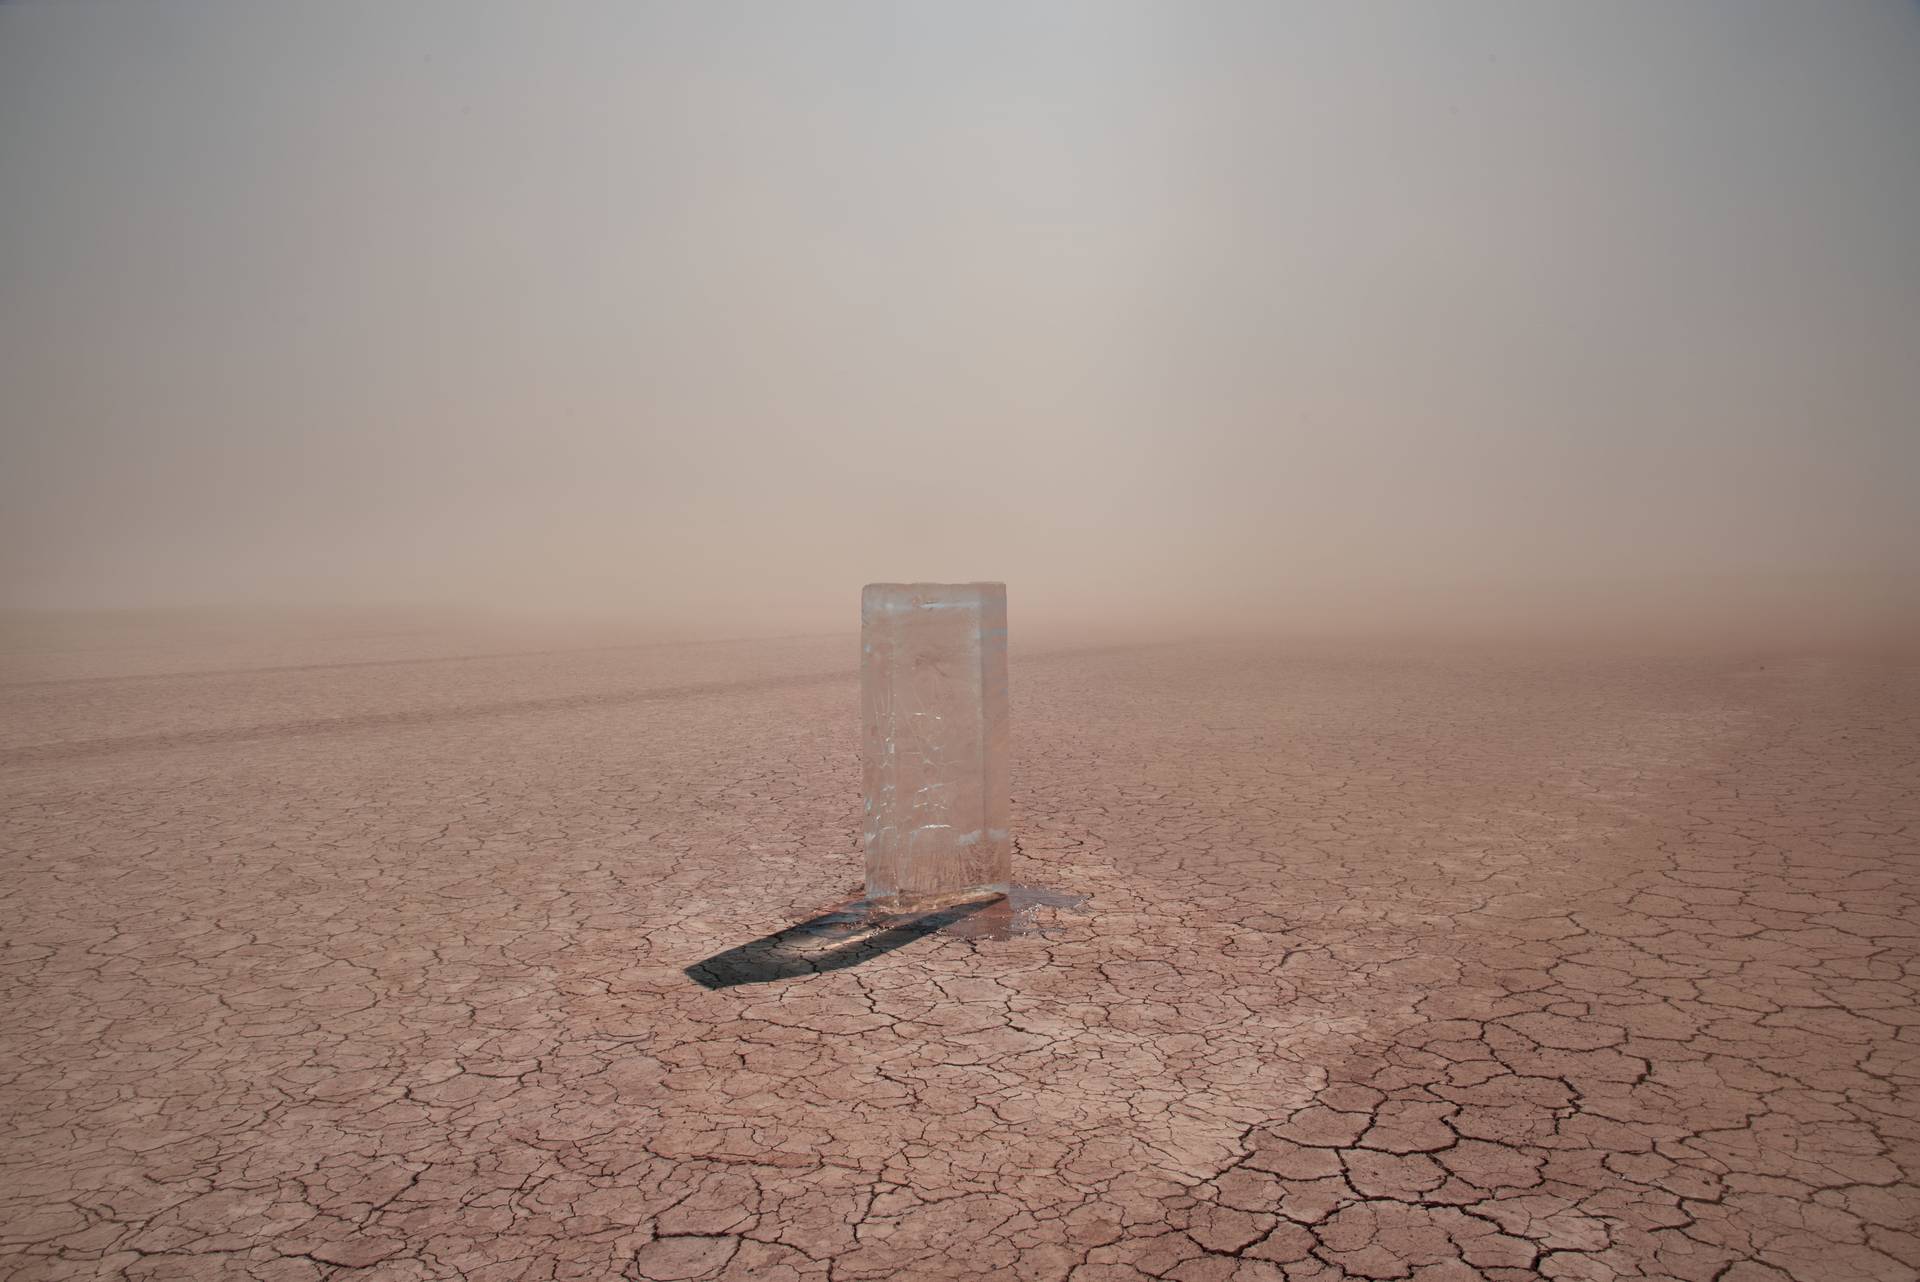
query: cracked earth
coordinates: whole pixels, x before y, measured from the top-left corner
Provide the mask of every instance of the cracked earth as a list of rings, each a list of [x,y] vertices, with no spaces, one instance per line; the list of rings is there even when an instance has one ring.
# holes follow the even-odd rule
[[[681,968],[836,904],[859,881],[857,642],[824,638],[499,655],[404,653],[403,643],[272,655],[15,655],[0,676],[0,1278],[507,1279],[1286,1279],[1888,1279],[1920,1278],[1920,668],[1883,659],[1586,657],[1487,650],[1207,646],[1013,651],[1015,879],[1089,896],[1086,913],[1043,914],[1044,933],[995,943],[936,934],[849,969],[709,992]]]

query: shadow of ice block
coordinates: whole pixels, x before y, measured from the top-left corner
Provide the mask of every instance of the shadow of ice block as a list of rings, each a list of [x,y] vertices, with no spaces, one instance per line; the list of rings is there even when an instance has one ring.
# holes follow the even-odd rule
[[[871,903],[933,904],[1005,892],[1011,883],[1006,601],[1005,584],[867,584],[862,593],[862,692],[866,897]]]
[[[1086,896],[1015,885],[1003,893],[925,907],[901,908],[870,904],[865,898],[849,900],[787,928],[724,951],[684,968],[684,973],[707,990],[801,978],[859,966],[938,932],[971,941],[1002,941],[1024,936],[1045,936],[1052,932],[1047,910],[1085,912]]]
[[[684,973],[705,988],[716,989],[795,978],[859,965],[962,921],[999,901],[975,900],[927,911],[890,914],[870,911],[858,900],[685,967]]]

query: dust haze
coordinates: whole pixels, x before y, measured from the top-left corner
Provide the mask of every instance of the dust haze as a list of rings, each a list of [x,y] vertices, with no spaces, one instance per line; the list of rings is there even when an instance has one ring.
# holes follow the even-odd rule
[[[1430,5],[1114,4],[1019,5],[22,4],[0,8],[0,604],[11,611],[402,608],[621,620],[683,636],[849,628],[862,582],[1004,578],[1026,627],[1876,640],[1912,635],[1919,612],[1920,12],[1913,4]]]
[[[1237,1282],[1920,1277],[1920,420],[1920,4],[1749,0],[1091,1],[0,0],[0,1277],[21,1282],[309,1282],[617,1278],[664,1282]],[[981,579],[1008,585],[1005,700],[995,617],[967,616],[978,665],[921,646],[868,656],[856,631],[865,582]],[[991,848],[1005,900],[878,915],[868,815],[958,851]],[[940,818],[927,797],[977,799],[980,820]]]

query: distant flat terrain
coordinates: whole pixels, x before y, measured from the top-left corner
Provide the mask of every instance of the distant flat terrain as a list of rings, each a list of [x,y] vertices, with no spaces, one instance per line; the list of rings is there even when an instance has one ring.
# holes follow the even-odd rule
[[[1341,1279],[1917,1279],[1920,1269],[1920,666],[1883,657],[1587,655],[1447,646],[1018,644],[1013,653],[1017,879],[1090,896],[1087,913],[1044,914],[1045,936],[980,942],[935,934],[849,970],[709,992],[681,968],[841,901],[859,881],[858,641],[851,635],[695,645],[389,633],[376,636],[41,634],[0,659],[0,1278],[361,1279]]]

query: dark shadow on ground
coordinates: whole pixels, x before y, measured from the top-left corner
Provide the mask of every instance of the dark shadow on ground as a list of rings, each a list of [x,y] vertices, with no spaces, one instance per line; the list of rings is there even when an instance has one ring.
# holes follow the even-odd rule
[[[707,989],[768,982],[856,966],[954,924],[1003,900],[990,899],[966,902],[923,913],[879,914],[850,910],[830,912],[715,955],[685,968],[686,975]]]

